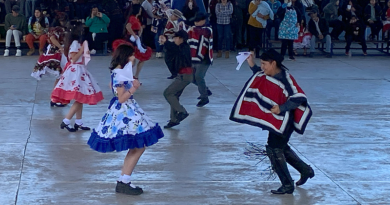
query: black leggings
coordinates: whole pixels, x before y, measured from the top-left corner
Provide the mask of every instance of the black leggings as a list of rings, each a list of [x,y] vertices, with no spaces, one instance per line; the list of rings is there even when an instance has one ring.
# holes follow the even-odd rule
[[[253,51],[254,49],[259,50],[257,49],[261,48],[262,42],[262,37],[264,29],[265,28],[257,28],[250,25],[248,26],[249,32],[249,44],[248,46],[250,51]]]
[[[286,53],[287,48],[288,46],[288,51],[289,57],[293,57],[293,44],[294,40],[282,39],[281,54],[283,57]]]

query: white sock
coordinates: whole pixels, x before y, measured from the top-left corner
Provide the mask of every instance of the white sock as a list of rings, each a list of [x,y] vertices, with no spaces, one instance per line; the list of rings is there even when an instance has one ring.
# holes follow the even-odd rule
[[[64,118],[63,121],[66,125],[69,125],[70,123],[70,119]]]
[[[75,122],[77,125],[82,125],[83,124],[82,119],[76,119]]]
[[[124,174],[125,175],[123,175],[120,177],[120,181],[127,184],[127,183],[131,182],[131,176],[129,175]]]

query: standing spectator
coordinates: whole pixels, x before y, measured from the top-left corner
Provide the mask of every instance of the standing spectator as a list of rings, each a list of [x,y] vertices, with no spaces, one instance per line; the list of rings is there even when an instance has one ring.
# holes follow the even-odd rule
[[[325,19],[318,17],[318,12],[317,8],[313,8],[309,13],[311,17],[308,24],[308,29],[312,36],[310,44],[310,52],[309,57],[314,57],[315,48],[316,40],[317,39],[322,42],[326,42],[326,55],[327,59],[332,57],[331,52],[331,44],[332,44],[330,35],[329,34],[329,27],[327,22]]]
[[[215,12],[216,6],[219,1],[220,0],[211,0],[209,5],[210,13],[210,21],[213,32],[214,40],[213,48],[216,50],[217,50],[219,46],[218,43],[218,37],[217,20],[216,14]]]
[[[87,18],[85,24],[89,29],[91,35],[87,37],[91,49],[90,53],[92,54],[96,54],[96,50],[98,46],[102,45],[103,42],[108,40],[109,37],[107,28],[110,22],[110,20],[107,16],[107,15],[102,13],[98,11],[97,5],[93,5],[91,11],[91,16]]]
[[[159,40],[159,36],[163,34],[166,24],[168,20],[168,16],[166,15],[166,11],[171,8],[171,1],[169,0],[160,1],[156,0],[153,4],[153,8],[154,17],[152,25],[152,30],[155,34],[155,38],[156,56],[157,58],[161,58],[163,57],[162,53],[163,49],[162,45],[160,45]]]
[[[329,27],[332,27],[333,29],[330,35],[332,39],[338,40],[338,36],[343,32],[344,28],[344,23],[338,19],[339,1],[340,0],[331,0],[330,3],[327,4],[324,9],[323,8],[325,18],[328,23]]]
[[[186,24],[190,26],[193,26],[194,24],[193,20],[194,20],[196,13],[199,12],[199,8],[196,3],[196,1],[192,0],[186,0],[186,2],[185,6],[184,6],[182,11],[186,20]]]
[[[275,40],[278,40],[279,27],[280,25],[281,19],[277,14],[278,9],[281,7],[281,2],[278,0],[268,0],[267,2],[275,15],[274,19],[268,19],[267,22],[267,27],[266,25],[267,31],[267,35],[270,40],[271,38],[271,31],[274,26],[275,30]]]
[[[248,25],[247,23],[249,19],[249,12],[248,14],[249,5],[252,0],[236,0],[236,1],[238,4],[239,9],[241,9],[241,12],[243,21],[241,29],[241,33],[242,41],[241,39],[242,45],[242,47],[244,47],[246,46],[248,42],[248,37],[247,39],[248,34],[247,27],[248,29]]]
[[[279,39],[282,39],[281,54],[283,57],[286,53],[287,47],[288,49],[289,60],[295,60],[295,59],[293,55],[293,44],[294,40],[298,39],[299,23],[301,20],[295,9],[292,5],[292,4],[291,0],[288,0],[287,4],[285,3],[278,11],[278,16],[281,17],[282,21],[280,25],[280,29],[278,35]]]
[[[385,40],[389,40],[390,34],[389,35],[390,25],[390,0],[387,3],[387,4],[383,11],[383,18],[382,16],[383,23],[384,25],[382,30],[383,34],[383,39]]]
[[[345,38],[347,43],[346,44],[346,55],[349,55],[349,52],[352,41],[360,42],[360,43],[362,46],[363,54],[366,55],[367,55],[367,47],[364,35],[365,32],[363,23],[355,16],[351,16],[350,22],[346,25],[346,31]]]
[[[26,41],[28,45],[30,50],[27,54],[29,56],[33,54],[34,54],[35,50],[33,42],[37,40],[39,40],[39,54],[42,55],[43,53],[43,49],[46,43],[47,38],[46,34],[48,30],[49,26],[49,21],[42,13],[40,9],[41,8],[36,8],[35,11],[34,16],[29,18],[28,26],[28,30],[29,34],[26,37]]]
[[[87,16],[88,15],[86,11],[88,11],[87,7],[86,0],[74,0],[75,14],[75,18],[80,19],[85,19]]]
[[[152,20],[154,16],[153,13],[153,4],[152,6],[153,0],[145,0],[141,5],[144,10],[147,14],[147,19],[144,30],[142,34],[142,38],[146,45],[154,48],[155,46],[153,42],[154,36],[152,36],[151,28],[152,26]]]
[[[350,20],[352,16],[356,16],[359,19],[363,19],[363,12],[361,7],[357,4],[356,0],[349,0],[346,4],[345,3],[341,9],[342,19],[344,23],[345,24],[349,24]]]
[[[236,16],[237,22],[237,45],[237,49],[242,49],[246,43],[245,30],[246,32],[247,23],[245,23],[249,20],[247,20],[248,8],[249,3],[247,4],[246,5],[246,0],[236,0],[236,4],[233,11]]]
[[[231,2],[233,6],[233,13],[231,19],[232,41],[231,39],[231,50],[235,51],[237,49],[241,49],[242,47],[242,34],[241,30],[243,22],[243,19],[242,10],[239,8],[238,3],[236,0],[231,0]]]
[[[221,0],[221,3],[218,3],[215,10],[217,19],[218,39],[218,45],[219,45],[218,49],[218,53],[217,57],[219,58],[222,57],[222,53],[223,45],[225,45],[225,58],[229,58],[230,48],[230,43],[232,33],[230,25],[230,19],[233,12],[233,5],[229,2],[226,0]]]
[[[266,27],[267,20],[270,18],[270,14],[259,12],[258,8],[259,6],[263,8],[262,10],[268,11],[269,5],[261,0],[255,0],[251,2],[249,6],[249,10],[248,10],[250,15],[248,23],[249,39],[249,51],[253,52],[255,49],[256,57],[257,58],[261,55],[259,55],[262,43],[262,37],[264,30]]]
[[[376,2],[376,0],[370,0],[370,4],[369,4],[365,7],[364,14],[364,20],[365,20],[367,25],[371,28],[371,33],[369,39],[372,40],[376,39],[376,38],[378,35],[380,30],[382,29],[383,25],[381,21],[382,10],[380,6]]]
[[[33,16],[33,13],[35,13],[36,9],[35,10],[36,6],[40,3],[40,0],[26,0],[25,3],[25,14],[26,18],[29,18]]]
[[[102,5],[103,10],[104,12],[108,17],[112,23],[109,24],[108,31],[109,34],[108,45],[112,45],[113,41],[120,38],[123,31],[124,25],[124,20],[122,11],[119,6],[118,2],[115,0],[103,0]]]
[[[7,14],[12,13],[12,9],[14,5],[18,5],[20,9],[19,14],[24,15],[25,9],[25,0],[5,0],[5,9]]]
[[[0,23],[4,23],[6,12],[5,7],[4,0],[0,0]]]
[[[9,49],[11,41],[12,36],[14,37],[15,45],[17,49],[16,56],[21,56],[22,54],[20,48],[20,41],[22,37],[25,32],[26,23],[26,19],[24,15],[20,14],[19,15],[20,8],[17,4],[12,7],[12,13],[6,15],[5,20],[5,29],[7,29],[6,36],[6,48],[4,54],[4,56],[9,56]]]

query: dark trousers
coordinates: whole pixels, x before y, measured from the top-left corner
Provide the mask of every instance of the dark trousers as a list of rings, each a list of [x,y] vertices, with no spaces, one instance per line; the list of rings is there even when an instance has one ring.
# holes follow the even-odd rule
[[[225,51],[230,51],[231,40],[232,32],[230,24],[217,24],[218,34],[218,51],[222,51],[223,49],[223,45],[225,45]]]
[[[212,22],[211,24],[213,32],[213,50],[218,50],[219,46],[218,39],[218,31],[216,22]]]
[[[152,48],[155,48],[154,39],[154,34],[151,30],[151,26],[153,25],[146,25],[144,30],[143,28],[142,39],[142,43],[143,41],[145,45]]]
[[[368,23],[368,25],[371,29],[372,37],[373,39],[378,36],[380,30],[382,29],[383,25],[381,21],[375,21],[372,23]]]
[[[109,35],[108,42],[108,47],[111,48],[112,46],[113,41],[117,39],[120,39],[122,36],[124,26],[124,22],[123,18],[110,18],[111,22],[109,25],[108,30]],[[125,39],[128,40],[130,39]]]
[[[288,51],[289,57],[293,57],[293,44],[294,40],[283,39],[281,40],[282,42],[281,50],[281,54],[283,57],[286,53],[287,47],[288,49]]]
[[[346,44],[346,48],[345,46],[346,52],[349,52],[352,41],[360,42],[361,46],[362,44],[362,49],[365,54],[367,50],[367,47],[365,39],[363,35],[355,36],[357,35],[346,35],[345,38],[347,43]]]
[[[329,27],[332,27],[333,29],[331,33],[330,34],[332,38],[334,38],[338,39],[338,37],[343,31],[345,26],[343,22],[339,20],[332,20],[330,21],[329,22]]]
[[[274,148],[284,149],[288,146],[287,144],[294,130],[293,112],[290,112],[289,119],[289,120],[286,126],[285,131],[283,134],[281,134],[273,132],[270,131],[268,137],[267,143],[271,148],[276,149]]]
[[[5,9],[7,14],[10,13],[12,13],[12,9],[13,5],[18,5],[20,8],[20,12],[18,13],[25,15],[25,0],[21,0],[17,1],[13,0],[5,0]]]
[[[250,51],[253,51],[254,49],[259,50],[262,46],[262,37],[264,29],[265,28],[257,28],[250,25],[248,26],[249,32],[249,46],[248,46]]]
[[[194,78],[195,78],[193,83],[196,85],[197,85],[199,93],[200,93],[200,98],[203,100],[208,99],[208,95],[206,83],[204,78],[205,78],[206,73],[210,65],[211,64],[199,63],[193,63],[194,72]]]
[[[88,37],[88,42],[90,49],[90,50],[94,49],[96,50],[102,48],[102,46],[103,42],[108,40],[109,36],[109,34],[107,33],[96,33],[96,36],[94,40],[93,41],[92,34],[91,32]]]
[[[171,109],[170,116],[170,121],[173,122],[178,122],[177,115],[179,113],[187,113],[186,109],[180,104],[179,99],[179,98],[184,90],[193,80],[193,74],[179,74],[171,84],[165,89],[164,94],[165,99],[167,100],[170,105]]]
[[[278,40],[278,36],[279,28],[281,21],[280,19],[273,19],[275,20],[268,19],[267,22],[266,30],[268,38],[271,39],[271,31],[274,26],[275,30],[275,35],[274,33],[275,40]]]

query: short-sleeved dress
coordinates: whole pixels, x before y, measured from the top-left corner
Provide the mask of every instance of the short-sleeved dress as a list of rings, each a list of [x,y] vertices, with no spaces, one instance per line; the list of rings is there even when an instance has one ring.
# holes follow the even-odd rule
[[[52,101],[56,103],[69,104],[72,99],[80,103],[94,105],[104,99],[102,92],[96,81],[91,74],[87,69],[84,62],[84,57],[82,56],[76,62],[72,62],[68,61],[68,64],[65,69],[51,95]],[[78,41],[73,41],[70,47],[69,52],[70,53],[78,52],[81,47]]]
[[[50,28],[47,34],[49,46],[48,47],[47,52],[41,55],[40,56],[31,74],[31,76],[39,80],[40,80],[43,74],[44,76],[47,72],[57,78],[59,78],[63,68],[61,65],[61,61],[64,60],[66,61],[66,58],[55,45],[51,42],[50,38],[52,37],[56,38],[58,42],[62,45],[64,44],[65,28],[61,27],[57,26],[59,27]]]
[[[122,103],[119,102],[118,97],[117,88],[124,86],[127,91],[132,87],[132,82],[126,81],[118,81],[117,76],[117,71],[120,69],[115,69],[112,71],[111,78],[112,90],[115,97],[113,97],[107,111],[102,118],[97,128],[94,129],[88,141],[88,145],[94,150],[103,153],[116,151],[118,152],[130,149],[138,148],[142,148],[146,146],[150,146],[158,142],[164,135],[159,125],[155,123],[149,118],[138,104],[133,97]]]

